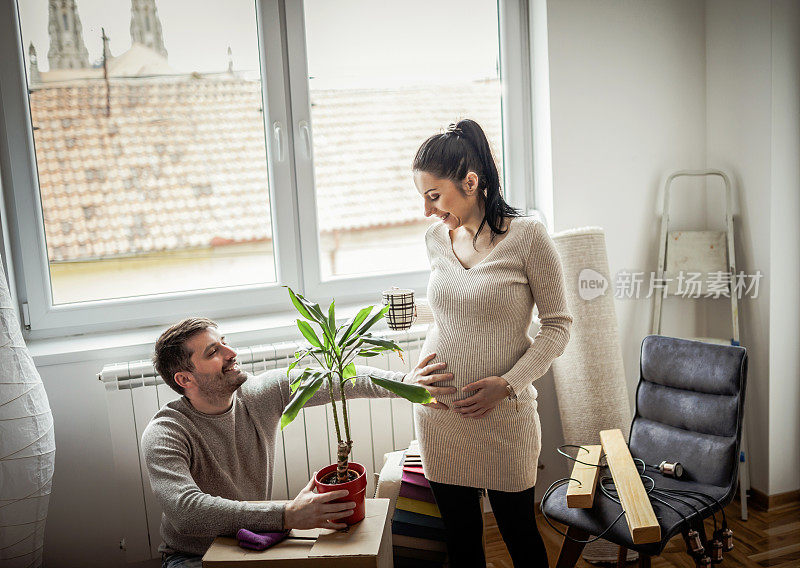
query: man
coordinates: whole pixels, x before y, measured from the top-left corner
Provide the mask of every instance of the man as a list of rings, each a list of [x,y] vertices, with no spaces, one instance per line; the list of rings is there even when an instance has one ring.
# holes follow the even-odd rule
[[[276,531],[295,528],[345,528],[337,520],[350,515],[354,502],[331,503],[348,495],[347,490],[318,494],[312,492],[313,480],[290,502],[270,502],[275,454],[275,440],[282,412],[290,398],[290,381],[299,371],[287,378],[286,369],[275,369],[251,378],[240,369],[234,350],[228,346],[216,323],[206,318],[188,318],[172,326],[161,335],[155,345],[154,364],[158,373],[171,388],[183,396],[158,411],[143,433],[142,445],[153,490],[163,508],[160,532],[163,541],[161,547],[163,568],[201,567],[201,558],[217,535],[234,535],[241,527],[256,531]],[[426,365],[433,357],[427,357],[409,375],[362,367],[358,371],[358,376],[371,374],[390,379],[416,383],[428,389],[432,396],[455,392],[454,387],[436,387],[433,383],[452,380],[452,375],[442,372],[446,364]],[[395,395],[364,378],[357,378],[349,389],[348,398],[390,397]],[[305,405],[320,405],[330,401],[329,389],[322,387]]]

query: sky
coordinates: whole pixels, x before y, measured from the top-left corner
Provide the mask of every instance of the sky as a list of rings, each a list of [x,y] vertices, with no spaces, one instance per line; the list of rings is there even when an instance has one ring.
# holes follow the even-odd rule
[[[444,82],[453,80],[498,78],[497,2],[493,0],[305,0],[306,47],[312,87],[353,87],[382,84]],[[157,0],[156,5],[160,18],[170,65],[180,72],[219,72],[228,69],[227,47],[232,49],[235,69],[256,70],[259,66],[255,1],[251,0],[200,1],[192,0]],[[76,0],[90,62],[98,61],[102,53],[101,26],[109,37],[112,55],[119,55],[130,47],[130,0]],[[30,42],[37,48],[40,71],[48,70],[47,52],[49,47],[47,0],[18,0],[25,53]]]

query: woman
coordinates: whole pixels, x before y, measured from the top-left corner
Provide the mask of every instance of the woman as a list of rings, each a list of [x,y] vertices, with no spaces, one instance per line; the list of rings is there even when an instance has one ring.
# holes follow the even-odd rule
[[[494,514],[515,566],[548,566],[546,552],[535,522],[534,493],[541,436],[534,381],[545,373],[553,360],[562,353],[568,341],[571,318],[566,305],[563,273],[558,255],[544,225],[521,215],[504,201],[500,191],[499,175],[484,131],[473,120],[463,120],[425,141],[417,152],[413,167],[415,184],[425,203],[425,215],[442,219],[426,232],[426,242],[431,268],[428,297],[435,321],[423,347],[422,357],[446,362],[458,393],[436,397],[451,409],[446,412],[415,404],[415,421],[426,473],[444,521],[452,567],[483,566],[481,495],[486,488]],[[528,334],[534,302],[538,308],[541,327],[533,341]]]

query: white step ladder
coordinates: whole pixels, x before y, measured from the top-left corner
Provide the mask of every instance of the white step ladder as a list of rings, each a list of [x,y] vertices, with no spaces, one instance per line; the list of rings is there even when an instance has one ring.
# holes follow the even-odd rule
[[[669,175],[665,183],[659,249],[658,265],[656,276],[662,288],[661,293],[654,293],[654,300],[652,333],[660,335],[664,294],[686,299],[688,293],[690,298],[705,297],[729,297],[731,305],[732,338],[692,337],[696,340],[725,345],[739,345],[739,330],[737,292],[734,285],[736,280],[731,185],[728,176],[721,170],[680,170]],[[669,231],[669,205],[671,183],[677,178],[686,176],[693,177],[720,176],[725,184],[726,214],[726,231]],[[747,520],[747,492],[750,488],[749,462],[746,431],[743,423],[742,438],[740,452],[739,482],[742,520]],[[687,279],[684,275],[688,273],[693,276]],[[699,280],[693,275],[703,276]]]

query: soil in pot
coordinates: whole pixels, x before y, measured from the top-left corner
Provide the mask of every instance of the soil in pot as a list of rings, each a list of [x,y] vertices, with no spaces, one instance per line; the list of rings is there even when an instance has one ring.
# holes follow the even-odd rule
[[[321,481],[326,484],[330,485],[334,485],[342,483],[347,483],[354,480],[358,478],[359,474],[353,470],[347,469],[347,480],[340,482],[338,479],[338,474],[335,472],[327,476],[323,479]]]

